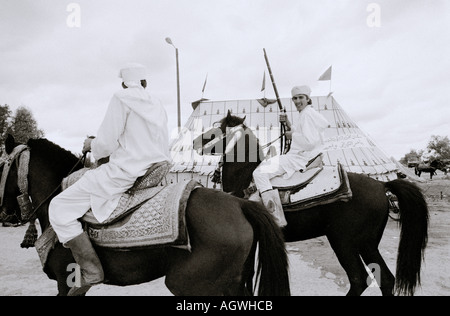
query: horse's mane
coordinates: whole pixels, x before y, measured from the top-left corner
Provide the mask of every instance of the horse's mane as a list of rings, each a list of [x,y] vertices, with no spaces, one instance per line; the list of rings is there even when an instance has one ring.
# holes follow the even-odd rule
[[[245,117],[243,118],[237,117],[239,116],[234,116],[229,113],[229,114],[220,121],[222,131],[225,131],[225,128],[228,127],[233,127],[243,124],[244,127],[246,127],[243,122],[245,121]]]
[[[77,164],[78,158],[71,152],[48,140],[44,138],[37,139],[29,139],[27,144],[30,149],[32,153],[33,157],[37,157],[41,161],[47,162],[51,164],[51,168],[59,175],[63,177],[67,176],[68,172]]]

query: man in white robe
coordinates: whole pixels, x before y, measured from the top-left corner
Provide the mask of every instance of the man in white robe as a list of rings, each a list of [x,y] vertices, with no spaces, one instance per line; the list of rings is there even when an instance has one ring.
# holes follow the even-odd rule
[[[294,120],[295,124],[292,125],[284,113],[280,115],[280,121],[285,121],[287,125],[286,138],[292,140],[290,151],[284,155],[277,155],[264,161],[258,166],[253,173],[253,178],[266,208],[273,214],[278,225],[282,227],[287,224],[284,215],[278,190],[273,189],[269,180],[277,176],[282,176],[286,179],[290,178],[295,172],[306,168],[306,164],[321,151],[323,144],[323,130],[329,126],[329,122],[318,112],[312,107],[310,98],[311,90],[308,86],[295,86],[291,92],[293,101],[296,107],[298,112],[294,113]]]
[[[170,161],[166,111],[159,101],[146,91],[146,69],[143,65],[133,63],[122,69],[119,74],[124,89],[114,94],[109,104],[107,111],[99,129],[96,138],[89,138],[84,141],[83,152],[91,151],[93,156],[97,161],[102,158],[109,157],[109,162],[87,172],[76,182],[52,200],[49,207],[50,222],[59,240],[65,247],[70,248],[75,259],[81,268],[81,287],[74,287],[70,290],[69,295],[77,295],[84,294],[91,286],[102,282],[104,277],[102,267],[88,236],[83,230],[79,220],[90,208],[99,222],[105,221],[111,214],[117,206],[121,195],[133,185],[138,177],[142,176],[153,164],[164,161]]]

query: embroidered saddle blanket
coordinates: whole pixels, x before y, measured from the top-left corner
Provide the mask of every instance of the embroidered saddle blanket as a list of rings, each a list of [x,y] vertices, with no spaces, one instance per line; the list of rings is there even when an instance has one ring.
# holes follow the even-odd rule
[[[197,181],[193,180],[165,186],[159,185],[171,166],[167,162],[153,166],[143,177],[138,178],[134,186],[122,195],[117,207],[105,222],[99,223],[90,210],[81,220],[84,224],[92,242],[97,246],[124,250],[134,248],[145,248],[159,246],[175,246],[190,250],[190,246],[185,217],[186,206],[191,192],[196,188],[202,186]],[[49,252],[54,246],[58,240],[51,226],[36,241],[35,246],[44,268]],[[65,179],[63,184],[64,188],[75,182],[86,171],[81,171],[71,179]],[[157,186],[149,187],[156,184]]]

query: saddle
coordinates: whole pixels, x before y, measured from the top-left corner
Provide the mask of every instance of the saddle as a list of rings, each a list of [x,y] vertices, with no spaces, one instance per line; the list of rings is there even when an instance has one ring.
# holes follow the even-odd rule
[[[117,206],[108,219],[101,223],[98,222],[90,210],[80,219],[93,244],[100,247],[113,248],[117,250],[124,250],[168,246],[176,246],[190,251],[190,243],[186,225],[185,212],[190,193],[195,189],[202,186],[194,180],[163,186],[162,181],[171,167],[168,162],[157,163],[149,169],[144,176],[138,178],[132,188],[122,195]],[[35,246],[44,269],[48,254],[58,240],[55,232],[50,225],[36,241]],[[78,180],[87,170],[82,169],[62,181],[63,190]]]
[[[335,166],[324,166],[322,156],[322,152],[309,161],[305,169],[294,173],[289,179],[285,179],[281,176],[276,177],[271,179],[271,184],[274,189],[278,189],[282,206],[285,211],[297,211],[311,208],[315,206],[327,204],[339,201],[348,202],[352,197],[352,193],[347,175],[347,173],[340,163]],[[256,186],[252,189],[255,190]]]

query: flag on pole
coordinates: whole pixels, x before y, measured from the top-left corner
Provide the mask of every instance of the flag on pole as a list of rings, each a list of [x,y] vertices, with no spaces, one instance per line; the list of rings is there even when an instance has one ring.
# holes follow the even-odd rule
[[[261,91],[264,91],[265,89],[265,72],[264,70],[262,85]]]
[[[332,66],[330,66],[319,78],[318,80],[321,81],[331,80]]]
[[[204,83],[202,90],[202,94],[203,94],[206,86],[208,75],[208,73],[207,73]]]

